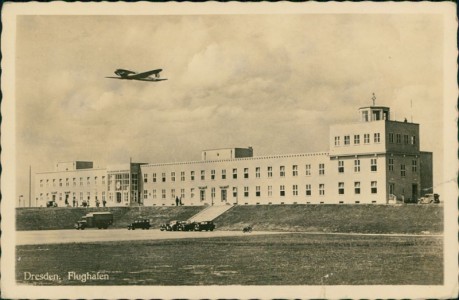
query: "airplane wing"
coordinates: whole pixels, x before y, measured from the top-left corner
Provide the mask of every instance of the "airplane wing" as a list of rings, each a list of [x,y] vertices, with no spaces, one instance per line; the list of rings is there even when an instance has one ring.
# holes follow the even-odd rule
[[[126,78],[118,77],[106,77],[104,78],[117,79],[124,79]]]
[[[140,79],[135,79],[133,80],[143,81],[147,81],[152,82],[161,81],[168,80],[164,78],[138,78]]]
[[[142,79],[147,77],[151,75],[155,75],[158,76],[158,74],[163,70],[161,69],[155,69],[157,70],[153,70],[136,74],[132,75],[129,75],[129,78],[132,79]]]

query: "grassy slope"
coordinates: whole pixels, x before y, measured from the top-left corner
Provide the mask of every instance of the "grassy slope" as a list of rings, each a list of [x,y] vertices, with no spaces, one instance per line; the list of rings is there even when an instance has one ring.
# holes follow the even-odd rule
[[[443,206],[427,205],[404,205],[398,206],[376,205],[325,205],[281,205],[259,206],[236,206],[215,220],[219,230],[240,230],[248,224],[254,225],[254,230],[298,231],[345,232],[374,233],[420,233],[425,230],[434,233],[443,232]]]
[[[240,230],[248,224],[254,225],[254,230],[342,232],[379,233],[420,233],[425,230],[435,234],[443,231],[443,206],[429,205],[406,205],[398,206],[376,205],[323,205],[280,205],[236,206],[216,219],[217,229],[222,230]],[[88,212],[109,210],[114,213],[114,228],[122,228],[140,216],[152,220],[154,228],[158,228],[161,223],[172,220],[185,220],[202,210],[203,206],[180,207],[142,207],[92,208],[88,209],[80,208],[45,208],[17,209],[16,225],[18,230],[73,229],[73,224]]]
[[[114,223],[112,227],[117,228],[125,227],[131,222],[139,217],[151,219],[153,227],[158,228],[160,224],[173,219],[183,220],[187,219],[200,211],[203,207],[196,207],[127,207],[103,208],[38,208],[16,209],[16,230],[40,230],[63,229],[68,229],[73,228],[74,223],[87,213],[97,211],[111,211],[114,215]]]

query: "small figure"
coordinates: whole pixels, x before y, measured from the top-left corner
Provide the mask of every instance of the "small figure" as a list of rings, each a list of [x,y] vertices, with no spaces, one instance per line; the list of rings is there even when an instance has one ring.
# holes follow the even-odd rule
[[[176,202],[176,206],[179,206],[179,203],[180,201],[178,197],[177,196],[175,200]]]

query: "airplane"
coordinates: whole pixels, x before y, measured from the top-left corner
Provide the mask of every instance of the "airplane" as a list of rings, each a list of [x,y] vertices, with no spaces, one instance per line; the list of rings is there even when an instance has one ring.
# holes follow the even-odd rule
[[[119,79],[132,80],[147,81],[154,82],[168,80],[164,78],[160,78],[160,74],[159,74],[162,70],[163,69],[159,69],[138,73],[133,71],[122,69],[116,69],[114,73],[120,77],[106,77],[104,78]],[[152,78],[151,75],[155,75]]]

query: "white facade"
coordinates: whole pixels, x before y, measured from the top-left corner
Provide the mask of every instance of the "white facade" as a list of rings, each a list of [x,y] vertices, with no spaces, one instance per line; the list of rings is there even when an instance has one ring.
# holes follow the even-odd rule
[[[391,121],[389,108],[377,106],[359,108],[359,122],[331,126],[329,139],[330,145],[329,152],[309,153],[263,156],[253,156],[253,148],[230,148],[203,150],[201,156],[202,160],[177,163],[131,164],[110,166],[106,169],[92,169],[92,162],[60,163],[56,172],[40,173],[36,175],[36,196],[42,205],[51,200],[70,202],[74,198],[80,206],[82,201],[87,200],[91,206],[104,198],[107,206],[143,205],[150,206],[162,206],[177,205],[178,200],[184,205],[204,205],[309,204],[341,204],[370,203],[387,204],[395,199],[406,202],[413,202],[423,194],[432,192],[432,153],[419,151],[419,124]]]

